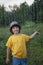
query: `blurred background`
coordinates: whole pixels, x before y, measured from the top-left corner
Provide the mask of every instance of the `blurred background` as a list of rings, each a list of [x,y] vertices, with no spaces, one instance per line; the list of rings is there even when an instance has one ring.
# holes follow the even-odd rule
[[[21,33],[28,34],[26,35],[30,35],[35,31],[39,31],[40,33],[40,35],[38,35],[33,39],[29,42],[28,41],[27,48],[28,56],[27,54],[28,60],[28,65],[43,65],[43,0],[22,0],[24,1],[20,0],[2,0],[4,1],[0,0],[0,65],[6,65],[5,61],[6,59],[6,46],[5,45],[7,40],[11,34],[9,31],[9,25],[12,21],[16,21],[20,23],[18,24],[20,24],[22,29],[21,28]],[[11,65],[12,61],[11,59],[11,62],[8,64]],[[12,56],[11,57],[12,59]]]

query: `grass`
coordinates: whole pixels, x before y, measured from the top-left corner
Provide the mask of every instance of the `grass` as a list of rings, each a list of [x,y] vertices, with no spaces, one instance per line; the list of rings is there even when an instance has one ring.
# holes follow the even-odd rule
[[[27,43],[27,47],[28,57],[28,65],[43,65],[43,24],[42,23],[38,24],[36,24],[32,22],[26,22],[24,26],[22,26],[21,33],[28,34],[26,35],[31,35],[33,32],[37,30],[38,31],[40,31],[40,35],[36,35],[32,40],[29,40],[31,41]],[[6,65],[5,61],[6,55],[6,49],[5,45],[7,40],[10,35],[9,28],[8,27],[4,28],[2,28],[4,27],[0,28],[0,65],[5,65]],[[2,64],[2,63],[3,63],[4,64]]]

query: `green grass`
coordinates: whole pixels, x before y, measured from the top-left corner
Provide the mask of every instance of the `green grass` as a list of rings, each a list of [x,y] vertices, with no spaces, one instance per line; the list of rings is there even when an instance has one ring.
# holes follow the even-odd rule
[[[24,26],[22,26],[21,33],[28,34],[26,35],[31,35],[33,32],[37,30],[38,31],[40,31],[40,35],[36,35],[32,40],[29,40],[31,41],[27,43],[27,48],[28,56],[27,54],[28,58],[28,65],[43,65],[43,23],[37,24],[36,24],[32,22],[26,22]],[[0,28],[0,65],[5,65],[6,65],[5,61],[6,55],[6,46],[5,45],[7,40],[10,35],[9,28],[5,27],[7,28]],[[2,63],[3,63],[4,64],[2,64]]]

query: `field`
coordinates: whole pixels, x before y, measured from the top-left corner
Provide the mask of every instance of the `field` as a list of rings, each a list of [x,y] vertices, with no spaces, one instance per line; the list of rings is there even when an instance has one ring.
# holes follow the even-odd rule
[[[21,29],[21,33],[28,34],[26,35],[31,35],[35,30],[36,32],[36,30],[40,32],[40,35],[36,35],[31,41],[30,39],[30,43],[29,41],[26,46],[27,46],[27,48],[28,56],[27,54],[28,60],[28,65],[43,65],[43,23],[36,24],[32,22],[26,22],[25,25],[21,26],[22,28]],[[8,27],[4,28],[6,27],[1,27],[0,30],[0,65],[6,65],[5,61],[6,59],[6,46],[5,45],[8,38],[11,34],[10,35],[9,28]],[[9,63],[9,65],[10,65],[10,64]]]

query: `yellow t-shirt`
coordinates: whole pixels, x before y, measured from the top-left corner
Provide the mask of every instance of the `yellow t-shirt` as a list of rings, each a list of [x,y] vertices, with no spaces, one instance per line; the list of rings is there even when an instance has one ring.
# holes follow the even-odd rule
[[[24,34],[17,34],[19,35],[14,35],[10,36],[6,44],[6,46],[10,48],[12,50],[12,54],[14,57],[21,58],[25,58],[27,55],[26,46],[26,42],[30,40],[30,36],[28,36]]]

